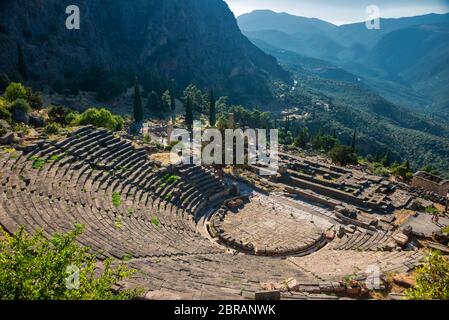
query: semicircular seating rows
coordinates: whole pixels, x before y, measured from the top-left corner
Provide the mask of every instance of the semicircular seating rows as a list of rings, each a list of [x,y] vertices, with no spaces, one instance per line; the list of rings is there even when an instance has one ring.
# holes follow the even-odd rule
[[[139,271],[124,285],[139,285],[157,294],[155,298],[243,298],[243,292],[253,292],[259,290],[263,281],[282,281],[292,277],[306,287],[319,287],[334,277],[317,276],[313,271],[314,259],[326,259],[326,263],[332,260],[331,253],[362,248],[367,249],[389,235],[376,235],[377,239],[343,239],[306,257],[298,257],[293,260],[280,257],[263,257],[233,252],[203,236],[197,229],[194,215],[211,202],[220,200],[220,196],[227,194],[225,186],[213,173],[201,167],[187,165],[163,167],[149,159],[146,150],[116,136],[112,132],[88,126],[80,128],[61,141],[43,141],[19,151],[0,150],[0,224],[11,234],[21,225],[32,234],[41,229],[47,237],[72,230],[76,224],[84,224],[85,230],[79,239],[80,243],[91,248],[98,258],[114,257],[122,260]],[[402,255],[384,255],[386,261],[401,266],[405,263],[411,263],[410,254]]]

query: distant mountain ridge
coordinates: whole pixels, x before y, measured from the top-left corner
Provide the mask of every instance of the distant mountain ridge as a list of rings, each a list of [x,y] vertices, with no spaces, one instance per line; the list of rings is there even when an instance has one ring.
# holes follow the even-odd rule
[[[295,52],[301,55],[328,61],[356,75],[385,97],[395,102],[419,111],[442,111],[449,110],[449,92],[446,88],[449,81],[449,56],[448,52],[449,36],[449,14],[430,14],[421,16],[393,19],[380,19],[381,30],[368,30],[364,22],[338,26],[321,20],[301,17],[265,10],[250,13],[238,17],[239,26],[244,33],[254,44],[258,40],[275,47]]]

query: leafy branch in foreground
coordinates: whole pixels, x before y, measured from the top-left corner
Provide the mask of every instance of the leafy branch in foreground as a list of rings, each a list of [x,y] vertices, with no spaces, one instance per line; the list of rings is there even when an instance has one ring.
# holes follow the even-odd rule
[[[438,251],[433,251],[428,253],[425,259],[425,263],[416,270],[416,285],[405,292],[408,298],[414,300],[449,300],[449,260]]]
[[[100,268],[95,256],[89,252],[90,248],[82,246],[76,242],[76,238],[83,232],[83,226],[77,225],[75,230],[61,235],[56,233],[50,241],[44,237],[43,231],[39,231],[34,235],[29,235],[22,226],[11,236],[0,227],[0,299],[5,300],[123,300],[135,298],[142,294],[141,290],[137,289],[114,292],[112,288],[119,282],[132,275],[135,272],[123,264],[113,267],[111,259],[106,259]],[[67,270],[73,271],[77,270],[76,274]]]

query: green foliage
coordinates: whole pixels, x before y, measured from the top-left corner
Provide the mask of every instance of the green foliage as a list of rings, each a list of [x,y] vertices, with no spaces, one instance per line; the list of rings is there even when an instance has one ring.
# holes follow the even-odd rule
[[[414,300],[449,300],[449,262],[446,257],[437,251],[433,251],[426,255],[424,264],[416,270],[416,286],[413,287],[405,291],[408,298]]]
[[[185,88],[183,95],[183,100],[187,105],[188,100],[189,100],[192,107],[192,112],[195,111],[201,113],[206,113],[207,111],[208,102],[208,98],[207,94],[204,93],[194,85],[192,84],[191,84]]]
[[[12,102],[18,99],[22,99],[26,100],[27,96],[27,91],[25,87],[21,84],[16,82],[11,82],[8,86],[5,91],[4,97],[7,101]]]
[[[143,138],[143,141],[148,144],[151,143],[151,136],[149,134],[145,134]]]
[[[18,110],[27,113],[31,112],[31,108],[29,104],[25,99],[20,98],[18,99],[17,99],[11,103],[10,108],[11,111]]]
[[[48,113],[49,121],[52,122],[57,123],[63,126],[69,125],[69,123],[67,120],[67,116],[71,113],[70,109],[67,108],[63,106],[50,106],[49,109]]]
[[[98,270],[95,256],[89,253],[90,249],[79,245],[75,240],[83,231],[83,226],[77,225],[74,231],[62,235],[56,234],[49,241],[44,237],[43,231],[39,231],[33,236],[28,234],[23,228],[19,228],[12,236],[0,228],[0,300],[122,300],[134,298],[142,294],[141,290],[130,290],[114,293],[112,288],[117,283],[131,276],[134,271],[122,264],[112,268],[112,259],[104,261],[102,269]],[[70,281],[73,273],[68,271],[70,267],[79,269],[79,286],[73,289],[68,289],[67,284],[76,284]]]
[[[330,135],[324,135],[320,133],[322,132],[318,132],[312,139],[312,147],[316,150],[327,152],[334,148],[338,144],[338,140],[334,137]],[[341,147],[339,150],[341,151]]]
[[[216,123],[216,127],[220,130],[222,131],[229,128],[227,128],[228,122],[225,114],[221,113],[223,114],[220,114]]]
[[[310,140],[309,133],[307,127],[303,127],[305,128],[302,128],[297,138],[295,139],[294,144],[296,147],[305,148],[307,144]]]
[[[30,105],[32,109],[41,109],[43,106],[43,101],[41,96],[39,92],[37,92],[33,91],[33,89],[29,87],[26,87],[26,99]]]
[[[391,167],[391,173],[396,176],[401,178],[402,180],[407,181],[411,180],[413,176],[413,172],[410,169],[408,162],[407,161],[400,165],[398,163],[394,163]]]
[[[232,106],[228,108],[228,112],[233,113],[235,122],[239,124],[243,127],[255,128],[264,129],[270,129],[271,115],[269,112],[263,112],[255,108],[250,110],[240,105],[236,106]]]
[[[49,123],[45,128],[45,132],[48,134],[58,134],[60,132],[61,126],[60,124],[53,122],[51,123]]]
[[[425,212],[432,215],[438,215],[440,213],[438,209],[437,209],[433,206],[429,206],[425,208]]]
[[[169,114],[172,110],[171,109],[172,99],[170,93],[170,91],[166,90],[162,95],[162,99],[161,97],[162,102],[161,104],[162,114],[165,115]]]
[[[152,219],[151,217],[150,223],[157,227],[159,227],[160,223],[157,217],[153,217]]]
[[[330,152],[330,156],[333,162],[336,163],[343,165],[356,164],[358,163],[357,155],[355,154],[353,149],[349,146],[341,145],[336,145]]]
[[[115,229],[121,229],[122,227],[122,222],[120,217],[116,217],[114,223]]]
[[[6,74],[2,73],[0,73],[0,94],[3,93],[8,86],[11,82],[9,78]]]
[[[447,226],[443,228],[442,227],[442,232],[446,234],[449,234],[449,225]]]
[[[134,95],[133,110],[134,120],[137,122],[142,122],[143,120],[143,108],[141,95],[140,90],[140,86],[137,77],[135,78],[134,91]]]
[[[112,197],[112,202],[115,207],[119,207],[121,204],[121,195],[119,193],[115,192],[113,192]]]
[[[84,112],[79,116],[78,123],[81,125],[87,125],[91,124],[97,127],[101,127],[106,128],[110,130],[117,131],[123,130],[124,122],[123,118],[117,115],[113,115],[110,111],[104,108],[99,109],[95,108],[90,108]]]
[[[0,99],[0,119],[3,119],[9,122],[11,121],[11,113],[8,109],[9,105],[7,101],[5,99],[1,98]]]
[[[37,158],[32,158],[31,160],[33,161],[32,168],[38,170],[42,169],[46,162],[46,160]]]

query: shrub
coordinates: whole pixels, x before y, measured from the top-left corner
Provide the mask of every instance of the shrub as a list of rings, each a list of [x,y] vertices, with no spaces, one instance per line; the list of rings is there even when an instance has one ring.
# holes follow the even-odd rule
[[[60,124],[54,122],[49,124],[45,127],[45,132],[48,134],[58,134],[61,128]]]
[[[35,92],[32,88],[27,87],[26,90],[26,99],[30,105],[32,109],[41,109],[43,106],[43,101],[41,96],[39,92]]]
[[[9,78],[6,74],[2,73],[0,73],[0,93],[3,93],[7,87],[8,87],[10,83],[10,79]]]
[[[77,125],[75,124],[79,122],[79,114],[76,112],[71,112],[67,114],[65,118],[65,123],[68,125]]]
[[[338,145],[334,147],[333,147],[331,151],[330,152],[330,156],[333,162],[336,163],[343,165],[353,164],[357,164],[358,163],[358,159],[356,154],[355,154],[353,149],[349,146],[342,145]]]
[[[431,251],[426,257],[424,264],[416,270],[416,286],[413,287],[405,291],[408,298],[414,300],[449,300],[449,262],[446,257],[445,257],[436,251]]]
[[[83,229],[82,225],[76,225],[75,230],[62,235],[56,234],[50,239],[44,238],[43,231],[39,231],[34,235],[29,235],[22,227],[11,236],[0,227],[0,299],[5,300],[122,300],[134,298],[142,294],[141,290],[130,290],[114,293],[113,286],[118,282],[132,275],[133,271],[121,264],[116,267],[111,266],[112,260],[107,258],[102,268],[98,270],[95,257],[88,247],[83,247],[76,242],[77,237],[82,234]],[[78,273],[79,285],[73,280],[75,269]],[[68,284],[76,286],[71,288]]]
[[[67,117],[71,112],[69,109],[63,106],[51,106],[49,110],[48,115],[50,122],[54,122],[59,124],[63,126],[68,125],[67,121]]]
[[[90,108],[80,115],[79,120],[79,125],[86,125],[90,124],[98,127],[102,127],[106,128],[110,130],[118,131],[123,130],[124,125],[124,121],[122,117],[113,115],[111,112],[103,108],[99,109],[95,108]]]
[[[22,84],[14,82],[13,82],[8,85],[8,86],[5,91],[5,92],[4,96],[7,101],[12,102],[18,99],[22,99],[26,100],[27,96],[27,92],[25,88]]]
[[[11,114],[9,110],[8,109],[8,105],[7,101],[2,98],[0,98],[0,119],[3,119],[9,122],[11,119]]]
[[[429,206],[425,208],[425,212],[432,215],[437,215],[439,214],[439,210],[432,206]]]
[[[11,103],[10,108],[11,111],[18,110],[22,111],[26,113],[27,113],[31,112],[31,108],[29,104],[25,99],[19,98]]]
[[[115,207],[119,207],[121,204],[121,195],[119,193],[115,192],[112,195],[112,202]]]

